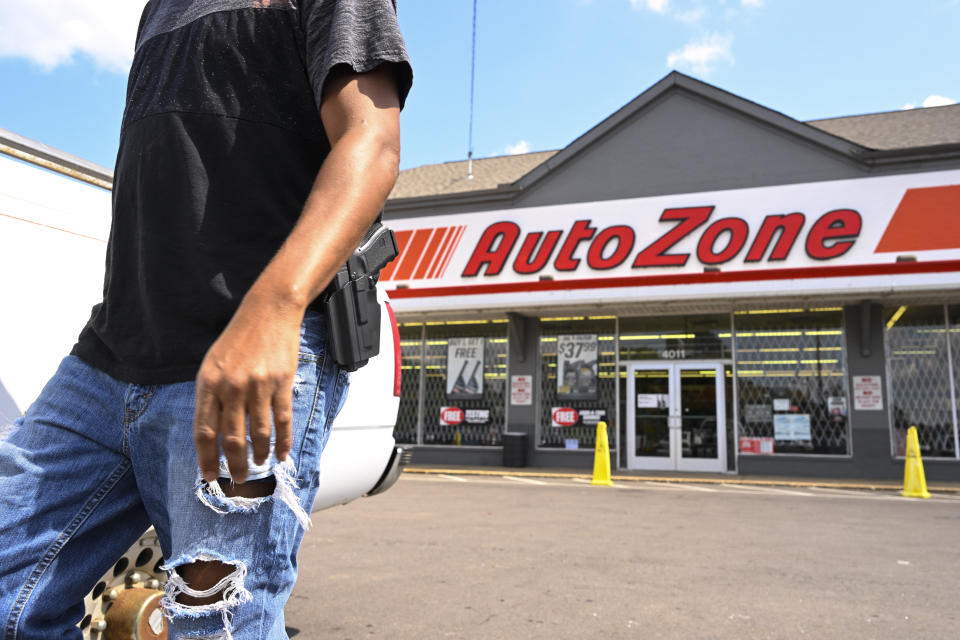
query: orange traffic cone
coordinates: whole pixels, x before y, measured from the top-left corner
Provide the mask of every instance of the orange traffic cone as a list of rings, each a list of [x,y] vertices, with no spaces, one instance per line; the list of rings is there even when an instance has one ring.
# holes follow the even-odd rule
[[[915,498],[930,498],[932,494],[928,493],[920,450],[917,429],[914,425],[908,429],[906,448],[906,458],[903,496]]]
[[[595,458],[592,482],[591,485],[608,486],[614,486],[611,477],[610,455],[607,431],[607,426],[604,421],[600,421],[597,426],[597,431],[595,449]]]

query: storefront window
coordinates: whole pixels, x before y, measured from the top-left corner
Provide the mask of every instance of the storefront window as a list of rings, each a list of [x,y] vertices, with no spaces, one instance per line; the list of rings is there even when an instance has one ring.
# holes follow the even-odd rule
[[[586,449],[595,447],[597,422],[607,421],[609,446],[615,447],[613,436],[616,398],[615,339],[616,319],[612,316],[587,317],[542,318],[540,343],[541,363],[541,385],[539,414],[538,443],[541,448]]]
[[[893,428],[893,449],[896,456],[903,456],[905,452],[906,434],[910,426],[916,426],[922,456],[956,458],[956,436],[955,415],[952,385],[956,384],[956,362],[951,373],[951,356],[948,352],[949,344],[954,343],[954,360],[959,346],[951,333],[949,343],[947,315],[944,306],[903,306],[885,307],[884,319],[886,324],[885,342],[891,402],[891,421]],[[957,319],[955,308],[950,328],[955,328]]]
[[[496,446],[501,444],[505,421],[505,392],[507,373],[507,320],[491,320],[435,322],[426,322],[423,360],[424,372],[424,386],[422,444],[429,445]]]
[[[849,453],[848,417],[842,308],[823,309],[779,309],[740,311],[735,313],[736,349],[741,454],[802,454],[845,455]]]
[[[955,455],[960,459],[960,305],[949,305],[948,310],[948,331],[951,353],[952,381],[953,385],[954,435],[957,450]]]
[[[730,320],[729,314],[622,318],[620,325],[620,361],[645,360],[688,360],[711,361],[731,359]]]
[[[416,444],[419,421],[423,326],[419,323],[404,323],[399,326],[399,332],[401,344],[401,392],[399,409],[394,434],[396,442],[402,444]]]

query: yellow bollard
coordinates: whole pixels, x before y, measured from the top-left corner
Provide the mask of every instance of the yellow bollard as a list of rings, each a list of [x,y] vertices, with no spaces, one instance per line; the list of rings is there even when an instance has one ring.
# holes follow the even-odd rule
[[[915,498],[930,498],[932,494],[928,493],[921,456],[917,430],[915,426],[911,426],[908,431],[906,446],[906,458],[903,496]]]
[[[612,486],[609,446],[607,432],[607,426],[604,421],[600,421],[597,426],[596,442],[595,449],[595,458],[593,474],[592,485],[605,486]]]

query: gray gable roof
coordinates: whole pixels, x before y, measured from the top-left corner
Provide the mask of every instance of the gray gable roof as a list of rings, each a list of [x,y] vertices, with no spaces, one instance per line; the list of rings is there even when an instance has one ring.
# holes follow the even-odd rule
[[[947,106],[911,109],[871,114],[808,121],[811,126],[851,141],[871,149],[885,150],[900,149],[960,143],[960,104]]]
[[[573,157],[643,108],[671,91],[686,91],[743,113],[779,130],[803,138],[828,152],[860,160],[868,160],[879,151],[884,157],[893,152],[945,144],[960,144],[960,105],[909,110],[817,120],[805,123],[678,72],[672,72],[626,105],[561,150],[474,160],[474,180],[466,180],[466,161],[427,165],[403,171],[389,199],[393,200],[483,192],[508,196],[531,185]]]
[[[468,162],[464,160],[423,166],[402,171],[389,197],[398,198],[458,193],[472,191],[495,189],[500,185],[514,183],[524,175],[557,153],[557,151],[544,151],[524,154],[477,159],[473,160],[473,177],[468,179]]]

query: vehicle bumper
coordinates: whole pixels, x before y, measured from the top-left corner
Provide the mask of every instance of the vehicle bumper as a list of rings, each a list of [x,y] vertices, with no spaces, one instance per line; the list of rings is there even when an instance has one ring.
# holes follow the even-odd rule
[[[395,447],[383,473],[376,485],[366,494],[368,497],[383,493],[395,484],[402,472],[403,467],[407,464],[409,457],[401,447]]]

